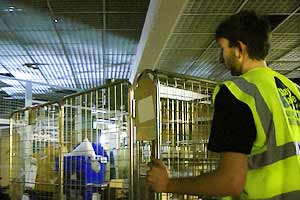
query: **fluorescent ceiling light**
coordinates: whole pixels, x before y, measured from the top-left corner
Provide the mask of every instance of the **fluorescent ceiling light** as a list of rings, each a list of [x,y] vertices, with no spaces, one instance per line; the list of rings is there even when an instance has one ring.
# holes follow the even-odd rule
[[[210,95],[201,94],[196,92],[191,91],[173,87],[166,86],[164,85],[160,85],[160,97],[162,98],[166,98],[179,100],[188,101],[200,99],[205,100],[202,102],[206,103],[210,103],[211,102],[207,101],[210,96]]]

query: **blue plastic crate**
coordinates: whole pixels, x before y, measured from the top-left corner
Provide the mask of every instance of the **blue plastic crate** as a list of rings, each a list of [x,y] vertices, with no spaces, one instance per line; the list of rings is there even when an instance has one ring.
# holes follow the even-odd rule
[[[105,178],[106,165],[108,157],[107,153],[106,152],[103,148],[100,143],[92,143],[92,145],[96,155],[96,157],[100,165],[100,170],[101,171],[97,172],[92,169],[91,160],[89,157],[85,156],[65,156],[64,159],[64,184],[67,185],[71,184],[72,185],[77,184],[75,185],[99,184],[103,183]]]
[[[92,169],[91,163],[91,159],[89,157],[83,156],[66,156],[68,157],[64,157],[64,184],[67,185],[72,184],[70,185],[78,184],[82,185],[93,184],[100,184],[104,182],[106,166],[106,163],[101,163],[99,160],[100,166],[100,170],[101,171],[97,172]]]

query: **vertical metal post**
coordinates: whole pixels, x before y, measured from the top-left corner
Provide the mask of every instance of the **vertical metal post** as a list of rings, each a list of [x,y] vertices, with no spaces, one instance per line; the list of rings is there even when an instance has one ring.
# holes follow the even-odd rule
[[[156,85],[156,123],[157,135],[155,147],[155,157],[159,159],[161,158],[161,136],[162,134],[160,124],[161,123],[160,116],[160,82],[157,78]],[[162,196],[160,193],[156,193],[155,195],[155,199],[157,200],[161,200]]]
[[[134,200],[135,195],[134,190],[134,180],[138,180],[134,178],[135,159],[135,158],[139,157],[137,153],[135,157],[134,155],[135,155],[134,149],[135,143],[135,130],[133,122],[133,120],[135,117],[135,110],[134,105],[135,107],[134,98],[134,93],[133,89],[130,89],[128,92],[129,96],[128,94],[129,103],[130,117],[129,127],[131,127],[127,130],[131,131],[129,133],[129,139],[130,157],[130,163],[129,167],[130,171],[129,182],[129,200]]]
[[[9,182],[11,186],[12,184],[12,168],[13,160],[12,162],[13,158],[13,151],[12,153],[13,147],[13,126],[14,118],[15,114],[14,113],[10,119],[10,126],[9,141]]]
[[[84,139],[88,138],[88,132],[87,134],[88,130],[88,126],[87,128],[88,124],[88,120],[87,122],[88,118],[88,111],[87,113],[88,107],[88,95],[89,94],[85,93],[84,107],[85,111],[84,113],[85,113],[84,117],[84,121],[83,124],[84,122],[85,135]]]
[[[93,91],[91,91],[90,94],[90,105],[89,109],[90,121],[90,142],[93,143],[94,141],[93,142],[94,137],[93,132],[93,114],[96,114],[94,113],[93,112],[93,108],[94,110],[93,105]]]
[[[59,129],[58,127],[59,133],[59,168],[59,179],[58,177],[60,189],[59,192],[60,199],[64,199],[63,196],[64,180],[62,179],[64,179],[63,175],[64,161],[63,148],[64,148],[63,144],[64,138],[63,139],[64,121],[64,105],[60,105],[59,114]]]
[[[28,81],[26,83],[25,101],[25,107],[30,107],[32,104],[32,82]]]
[[[161,138],[160,121],[160,82],[161,81],[157,80],[157,84],[156,97],[156,123],[157,135],[156,148],[155,152],[156,158],[160,159],[160,154],[161,142]]]

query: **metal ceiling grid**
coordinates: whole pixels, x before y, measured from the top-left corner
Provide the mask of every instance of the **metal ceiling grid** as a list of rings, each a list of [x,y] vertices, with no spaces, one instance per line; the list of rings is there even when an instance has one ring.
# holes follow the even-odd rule
[[[0,56],[0,60],[1,64],[3,64],[5,66],[11,66],[18,67],[23,66],[24,63],[32,63],[32,60],[30,56],[21,55],[19,56]]]
[[[213,73],[212,69],[219,71],[221,69],[217,69],[214,63],[204,62],[198,62],[198,63],[193,65],[193,67],[197,67],[197,68],[193,73],[193,75],[201,77],[205,77],[207,78]]]
[[[105,39],[103,43],[105,48],[105,53],[108,54],[126,54],[135,55],[136,53],[138,43],[141,31],[130,31],[123,30],[125,31],[107,31]]]
[[[295,62],[284,62],[276,61],[278,62],[274,62],[270,64],[269,63],[269,67],[270,67],[275,70],[278,71],[287,71],[292,70],[299,66],[299,63]]]
[[[294,33],[299,34],[300,32],[300,25],[299,27],[300,21],[300,14],[297,13],[289,18],[280,25],[279,26],[275,31],[274,29],[274,33],[289,33],[287,34]]]
[[[92,78],[91,76],[94,74],[90,72],[83,72],[75,74],[75,76],[77,79],[78,81],[79,79],[80,87],[83,89],[91,87],[93,87]]]
[[[211,78],[213,80],[217,80],[217,77],[213,77],[212,78],[213,74],[221,74],[219,73],[223,72],[224,66],[217,63],[209,62],[201,61],[203,62],[198,62],[192,66],[196,67],[198,68],[194,71],[193,75],[199,76],[200,77]]]
[[[114,29],[133,30],[142,30],[146,14],[147,13],[117,13],[109,14],[110,13],[106,14],[106,18],[107,22],[106,27],[108,29],[116,30]]]
[[[170,48],[174,48],[178,49],[183,48],[193,48],[197,49],[206,48],[211,42],[214,38],[214,34],[200,34],[190,33],[192,34],[184,33],[173,33],[170,37],[170,38],[167,44],[166,49]]]
[[[65,49],[68,54],[69,59],[70,57],[70,62],[71,64],[82,63],[87,62],[87,64],[91,63],[98,64],[102,64],[102,58],[101,58],[103,54],[101,47],[98,47],[100,46],[96,44],[76,43],[71,44],[67,43],[69,44],[64,44]]]
[[[296,8],[300,6],[300,1],[298,0],[249,0],[243,8],[243,10],[255,10],[257,13],[262,14],[288,14],[292,13],[295,9]]]
[[[25,97],[24,92],[25,94],[25,89],[13,87],[5,87],[1,88],[1,90],[8,94],[10,96]]]
[[[45,56],[51,56],[60,55],[64,54],[64,52],[61,44],[59,43],[55,44],[26,44],[25,47],[29,54],[35,56],[40,56],[38,55]]]
[[[0,82],[0,87],[5,87],[10,86],[5,83],[1,81]],[[3,95],[5,94],[2,94],[0,91],[0,97]],[[1,71],[1,66],[0,69]],[[0,90],[1,90],[1,89],[0,88]]]
[[[218,48],[208,48],[203,52],[191,66],[187,69],[186,73],[189,74],[199,74],[199,73],[203,75],[207,70],[202,71],[202,70],[207,68],[211,67],[215,68],[213,66],[219,63],[220,49]],[[216,70],[218,70],[218,67],[216,67]]]
[[[202,54],[204,50],[198,49],[200,50],[180,49],[165,49],[158,64],[159,68],[159,69],[166,70],[173,72],[177,72],[184,73],[185,70],[196,60],[198,56]]]
[[[26,51],[22,48],[22,46],[15,44],[8,44],[4,45],[0,45],[0,57],[15,56],[21,56],[26,55]],[[0,62],[1,63],[2,63],[2,59]]]
[[[144,0],[112,0],[79,0],[75,1],[67,0],[52,0],[48,2],[44,0],[23,0],[18,2],[5,0],[0,3],[1,11],[8,10],[2,13],[0,23],[1,31],[0,47],[2,47],[0,52],[2,68],[4,72],[12,72],[19,71],[17,75],[18,79],[20,74],[27,75],[26,80],[33,78],[44,83],[46,78],[48,84],[59,85],[67,87],[71,87],[88,88],[96,84],[103,83],[105,78],[128,78],[136,52],[138,43],[148,7],[150,1]],[[22,65],[31,63],[35,70],[29,69]],[[74,83],[79,82],[80,76],[83,80],[82,85]],[[8,57],[14,56],[16,58],[6,58]],[[79,74],[75,75],[74,72]]]
[[[0,74],[4,74],[9,73],[6,69],[7,68],[4,68],[1,64],[0,66]],[[1,84],[0,87],[1,89]],[[1,47],[0,46],[0,48],[1,48]]]
[[[163,67],[163,69],[181,73],[189,75],[196,75],[199,73],[206,75],[201,77],[208,77],[209,68],[213,68],[219,71],[220,69],[216,68],[215,58],[208,58],[212,56],[214,57],[217,50],[214,50],[213,46],[216,46],[214,40],[214,33],[218,24],[230,14],[239,8],[243,2],[241,1],[208,1],[190,0],[186,5],[182,14],[178,18],[178,20],[173,32],[170,37],[165,48],[160,56],[157,68]],[[172,60],[165,60],[167,59],[174,59]],[[217,57],[219,55],[217,51]],[[213,71],[209,72],[209,73],[213,73]],[[193,50],[195,51],[188,51]]]
[[[42,74],[39,70],[31,69],[24,66],[25,67],[13,67],[13,69],[10,69],[10,73],[17,79],[28,80],[30,81],[31,80],[36,82],[47,83],[47,82]]]
[[[17,38],[21,38],[22,44],[56,44],[60,42],[55,31],[51,30],[52,31],[16,31],[15,34]]]
[[[292,78],[299,78],[300,76],[300,71],[299,70],[295,70],[293,71],[288,73],[284,72],[281,73],[285,74],[287,77]]]
[[[203,0],[190,0],[186,6],[184,13],[188,13],[192,14],[201,13],[199,14],[206,13],[232,13],[236,11],[240,6],[244,0],[209,0],[211,1]]]
[[[105,67],[104,76],[108,78],[109,79],[119,79],[117,78],[121,79],[123,77],[124,79],[124,77],[128,77],[129,73],[130,73],[131,65],[123,66],[118,66],[110,64],[107,64]],[[126,76],[125,75],[126,73]]]
[[[183,75],[183,71],[190,65],[190,61],[188,62],[185,60],[164,60],[160,59],[158,63],[156,68],[157,68],[164,71],[176,72],[180,71]]]
[[[294,48],[294,49],[290,51],[279,59],[279,61],[283,61],[285,60],[293,62],[294,61],[298,61],[298,65],[300,66],[300,46],[296,48]]]
[[[10,30],[2,20],[0,20],[1,34],[2,37],[2,32],[5,32],[10,31]]]
[[[53,30],[54,28],[52,23],[52,19],[47,15],[43,14],[39,14],[30,9],[26,10],[25,9],[19,12],[10,12],[4,13],[1,17],[6,26],[8,26],[10,32],[11,31],[36,31],[49,30]],[[1,28],[2,30],[2,25]]]
[[[72,65],[81,64],[89,65],[94,64],[96,67],[96,64],[100,66],[100,65],[104,65],[102,63],[102,59],[100,54],[82,54],[79,53],[75,54],[69,54],[70,62],[75,71],[76,69],[77,68]],[[82,46],[80,45],[75,45],[78,46]]]
[[[52,65],[46,65],[42,67],[40,67],[40,71],[43,73],[49,84],[61,86],[65,87],[76,88],[75,80],[71,71],[71,67],[67,64],[63,65],[64,64],[56,64]]]
[[[111,65],[117,67],[123,67],[128,65],[133,62],[134,56],[136,55],[122,54],[108,54],[104,55],[104,66],[109,65]],[[118,76],[117,78],[119,78]]]
[[[278,52],[281,50],[278,50],[277,54],[279,54],[275,57],[271,58],[269,56],[269,60],[276,59],[279,61],[289,61],[284,63],[280,62],[279,62],[280,64],[279,65],[275,63],[274,64],[277,69],[278,70],[285,71],[281,73],[288,75],[289,78],[292,73],[292,76],[299,74],[287,71],[288,70],[292,71],[300,67],[300,63],[299,56],[300,34],[300,26],[299,28],[300,20],[300,14],[295,14],[297,15],[292,15],[274,30],[274,34],[281,33],[290,36],[290,38],[294,37],[294,38],[290,40],[286,37],[285,40],[281,39],[282,40],[286,43],[292,43],[293,47],[290,48],[283,53],[284,52]],[[299,61],[299,62],[293,62],[295,61]],[[273,65],[272,68],[274,67]]]
[[[65,31],[63,30],[59,31],[59,34],[61,38],[63,43],[68,44],[86,44],[91,45],[92,43],[95,47],[101,42],[102,32],[97,30],[91,29],[81,29],[79,30],[71,30]]]
[[[23,81],[19,83],[15,82],[12,84],[11,82],[10,85],[15,85],[12,87],[5,87],[0,89],[2,89],[10,95],[12,96],[16,95],[20,97],[25,96],[25,87],[22,86],[27,84]],[[50,88],[49,86],[37,84],[32,84],[32,93],[35,94],[40,94],[48,92]]]
[[[41,66],[42,65],[47,65],[64,64],[68,64],[68,61],[65,55],[64,54],[60,55],[56,54],[57,55],[48,56],[50,55],[43,55],[31,56],[35,61],[36,62],[41,64],[37,64]]]
[[[229,71],[225,66],[220,64],[216,64],[216,66],[215,68],[211,68],[209,71],[209,68],[207,73],[210,74],[207,78],[210,80],[214,80],[214,81],[218,79],[218,80],[223,78],[228,79],[228,78],[232,78],[232,77]],[[215,70],[216,67],[218,70]]]
[[[35,94],[40,94],[47,93],[51,88],[51,87],[43,85],[41,85],[33,84],[32,86],[32,90],[33,90]]]
[[[104,76],[110,79],[115,77],[116,78],[127,78],[130,73],[132,64],[134,60],[137,49],[137,42],[140,36],[140,31],[108,31],[106,35],[106,39],[104,42],[105,50],[105,54],[103,55],[104,67],[105,75]]]
[[[0,81],[4,82],[4,83],[9,85],[15,88],[21,89],[25,89],[23,85],[18,81],[16,80],[7,79],[3,79]]]
[[[25,89],[24,87],[19,81],[7,79],[4,79],[2,80],[1,81],[8,85],[10,86],[6,87],[2,87],[1,90],[5,92],[9,95],[12,96],[16,95],[18,96],[22,95],[20,96],[26,96],[24,95],[25,93]]]
[[[196,60],[199,55],[201,55],[204,50],[205,49],[165,49],[162,54],[160,59],[163,60],[169,60],[178,61],[183,60],[187,61],[192,60]]]
[[[183,14],[179,19],[174,31],[176,33],[205,33],[209,34],[214,33],[214,32],[218,25],[222,20],[226,19],[227,15],[193,15]]]
[[[13,32],[9,31],[1,31],[0,34],[0,45],[16,45],[19,43],[16,40],[16,39]]]
[[[57,20],[57,23],[55,23],[55,26],[58,31],[65,30],[72,30],[97,29],[102,29],[103,27],[103,14],[95,13],[61,13],[56,15],[54,20]]]
[[[272,34],[271,47],[273,49],[279,49],[283,50],[284,49],[289,50],[293,48],[294,48],[300,44],[300,34],[294,33],[274,33]]]
[[[71,12],[75,13],[86,12],[92,13],[93,12],[101,12],[103,9],[102,4],[103,6],[103,0],[75,0],[77,1],[71,0],[51,0],[50,3],[54,13],[62,13]]]
[[[148,9],[149,2],[148,1],[140,0],[115,0],[111,1],[107,1],[105,2],[106,6],[106,9],[109,13],[110,11],[121,12],[127,12],[125,13],[131,12],[135,13],[139,12],[146,13]]]
[[[47,2],[47,0],[22,0],[22,4],[20,6],[24,8],[28,8],[29,7],[36,11],[43,12],[48,11]]]
[[[91,64],[97,64],[102,63],[101,54],[103,54],[103,50],[101,46],[101,32],[98,32],[94,30],[79,30],[75,31],[60,31],[61,39],[62,37],[63,46],[64,46],[70,60],[70,64],[84,64],[82,63]]]
[[[184,64],[184,62],[177,62],[173,60],[159,60],[157,64],[157,67],[155,67],[161,70],[175,72],[173,71],[178,69],[176,68],[182,67]]]
[[[136,54],[138,43],[148,7],[149,1],[143,0],[50,0],[50,14],[46,0],[22,0],[25,6],[16,4],[13,12],[2,12],[0,23],[0,65],[0,71],[19,71],[24,74],[31,73],[28,77],[42,79],[40,73],[47,79],[48,84],[82,88],[92,87],[96,84],[103,83],[105,78],[128,78],[131,71],[131,67]],[[223,19],[241,9],[253,9],[262,14],[268,14],[270,18],[279,16],[280,20],[275,23],[272,44],[272,49],[267,59],[271,67],[291,77],[300,77],[299,71],[288,72],[299,67],[299,49],[293,49],[300,45],[300,9],[294,14],[295,9],[300,6],[300,0],[212,0],[208,1],[202,0],[189,0],[178,19],[173,31],[170,35],[167,43],[161,53],[157,68],[213,79],[217,81],[226,79],[231,77],[230,73],[218,64],[218,48],[214,40],[214,30]],[[31,63],[36,62],[41,63],[36,71],[22,66],[24,62]],[[6,4],[0,3],[1,11],[7,9],[13,2],[4,0]],[[39,88],[35,87],[34,92],[46,91],[47,87]],[[43,98],[52,93],[34,95]],[[8,88],[7,92],[14,93],[13,88]],[[7,56],[16,58],[7,60]],[[280,24],[277,28],[277,22]]]
[[[205,64],[204,68],[212,67],[213,65],[201,61],[203,53],[207,52],[207,48],[213,45],[214,37],[214,33],[215,29],[219,23],[219,21],[225,19],[226,15],[222,14],[218,15],[209,14],[215,7],[222,8],[229,6],[226,11],[232,11],[234,8],[229,8],[233,2],[236,6],[240,2],[232,1],[214,1],[210,2],[204,1],[189,1],[185,8],[184,12],[179,18],[174,31],[170,37],[166,46],[161,55],[160,60],[163,60],[158,62],[158,68],[163,65],[165,70],[166,66],[171,69],[176,72],[183,73],[190,75],[196,75],[193,73],[186,73],[191,71],[200,70],[195,64],[198,59],[202,65]],[[166,57],[168,59],[175,59],[172,61],[165,61]],[[186,49],[194,49],[193,51],[189,51]],[[169,48],[172,48],[172,51],[169,51]],[[192,70],[188,70],[192,67]]]
[[[271,61],[271,62],[275,61],[281,57],[282,56],[286,54],[289,50],[290,49],[272,49],[274,48],[270,49],[268,56],[266,58],[267,61]]]
[[[231,76],[224,67],[218,64],[218,58],[219,56],[218,47],[214,41],[214,32],[219,23],[229,16],[241,10],[254,10],[260,14],[268,15],[273,30],[272,48],[267,59],[268,63],[277,62],[281,59],[288,59],[298,57],[297,53],[288,53],[294,48],[298,47],[300,41],[299,32],[300,23],[297,12],[299,13],[300,0],[260,0],[262,1],[250,0],[237,1],[231,0],[220,1],[214,0],[209,1],[195,0],[189,0],[181,13],[177,18],[173,32],[171,32],[164,49],[162,49],[158,60],[156,68],[178,72],[203,78],[209,78],[218,81],[223,80],[227,78],[231,78]],[[201,49],[208,49],[197,55],[195,51],[191,50]]]

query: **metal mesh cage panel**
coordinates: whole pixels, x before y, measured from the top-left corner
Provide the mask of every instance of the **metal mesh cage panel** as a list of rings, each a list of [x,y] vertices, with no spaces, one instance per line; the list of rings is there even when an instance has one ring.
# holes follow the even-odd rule
[[[134,88],[134,96],[136,104],[136,115],[134,121],[136,128],[136,134],[135,155],[136,159],[135,163],[135,182],[140,188],[136,188],[136,199],[143,197],[150,199],[199,199],[198,196],[170,194],[153,194],[144,186],[146,165],[152,156],[161,159],[165,163],[173,177],[194,176],[216,169],[219,160],[218,156],[207,150],[207,146],[213,112],[211,102],[212,93],[215,83],[203,80],[203,81],[191,78],[186,76],[182,77],[173,74],[157,72],[157,73],[146,71],[140,78]],[[147,93],[145,90],[154,92],[150,96],[155,96],[152,106],[156,114],[155,118],[140,123],[144,117],[140,108],[149,98],[149,96],[140,94]],[[147,107],[152,107],[150,102]],[[142,130],[147,126],[147,131]],[[148,109],[147,115],[151,115]],[[152,80],[154,85],[149,84]]]
[[[8,191],[9,187],[9,152],[9,128],[7,127],[1,127],[0,125],[0,175],[1,179],[0,184],[0,198],[5,199],[9,199],[9,193],[8,195],[9,189]]]
[[[5,99],[5,97],[0,95],[0,111],[1,109],[0,115],[0,119],[9,119],[13,111],[16,110],[23,108],[25,104],[25,101],[21,99]]]
[[[128,193],[129,166],[128,127],[128,90],[129,84],[126,82],[115,83],[85,92],[64,98],[64,119],[62,141],[68,153],[64,155],[63,162],[64,194],[67,199],[92,199],[96,198],[107,199],[128,199]]]
[[[13,113],[11,120],[10,157],[10,177],[11,199],[22,199],[22,197],[26,196],[31,199],[59,199],[59,179],[57,166],[59,157],[59,106],[56,102],[55,104],[46,104],[39,106],[33,107]]]

